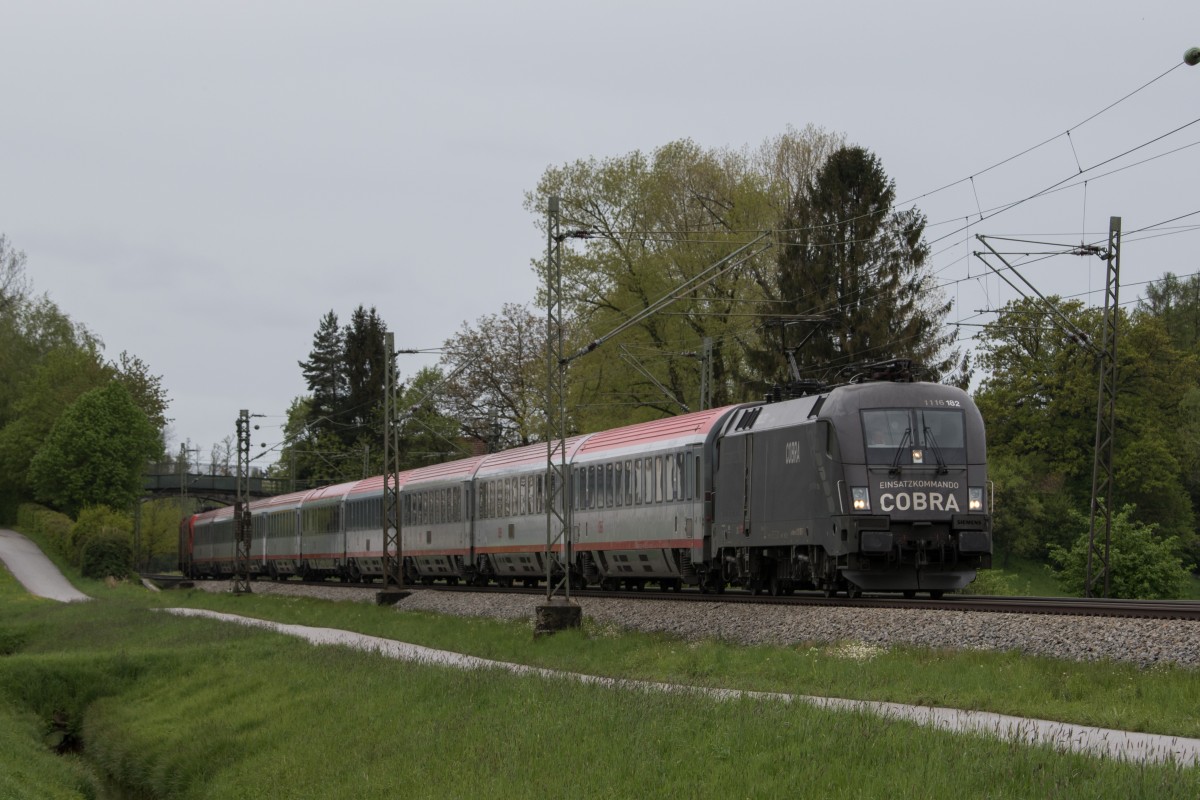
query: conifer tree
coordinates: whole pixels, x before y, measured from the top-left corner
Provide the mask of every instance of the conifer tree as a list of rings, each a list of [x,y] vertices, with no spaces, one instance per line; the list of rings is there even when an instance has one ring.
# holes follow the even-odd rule
[[[789,342],[804,377],[827,377],[849,364],[905,356],[941,375],[953,368],[954,356],[944,352],[954,337],[941,330],[941,322],[951,306],[935,293],[925,266],[929,250],[923,239],[925,217],[918,209],[894,210],[895,187],[875,155],[860,147],[842,147],[827,159],[808,186],[802,188],[793,199],[782,231],[775,310],[782,316],[823,317],[821,322],[806,322],[808,337],[797,336]],[[779,347],[779,339],[772,337],[764,351]],[[783,378],[781,357],[773,377]]]
[[[313,345],[308,361],[298,362],[302,369],[311,397],[307,421],[311,428],[335,432],[342,422],[340,416],[347,392],[347,380],[343,364],[344,358],[344,335],[339,325],[336,313],[331,310],[321,318],[317,332],[314,334]]]
[[[343,331],[344,351],[343,362],[347,388],[341,419],[347,426],[343,433],[343,441],[349,443],[378,430],[381,422],[387,363],[385,344],[386,326],[373,306],[369,311],[360,304],[353,312],[350,323]]]

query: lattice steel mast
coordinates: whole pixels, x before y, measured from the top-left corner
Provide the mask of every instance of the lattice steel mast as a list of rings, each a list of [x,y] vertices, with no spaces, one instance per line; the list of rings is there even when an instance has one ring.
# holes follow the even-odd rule
[[[241,410],[236,421],[237,445],[237,476],[233,523],[235,552],[234,557],[234,575],[232,583],[232,593],[237,594],[250,593],[249,577],[251,530],[251,517],[249,509],[249,461],[250,439],[250,415],[248,410]]]
[[[1095,597],[1097,585],[1102,582],[1102,597],[1108,597],[1110,590],[1110,551],[1113,503],[1113,461],[1117,380],[1117,348],[1119,313],[1119,285],[1121,217],[1111,217],[1105,258],[1107,263],[1102,341],[1098,367],[1099,377],[1089,531],[1089,544],[1085,583],[1085,597]],[[1098,518],[1103,524],[1103,547],[1097,540]]]
[[[394,333],[388,331],[385,335],[385,345],[387,353],[383,433],[384,447],[384,483],[381,514],[383,530],[383,584],[385,590],[390,588],[403,589],[404,585],[399,488],[399,415],[397,407],[397,374],[394,341]]]
[[[566,450],[567,428],[566,396],[568,363],[564,351],[564,311],[561,256],[563,240],[567,237],[561,233],[559,197],[550,196],[547,209],[547,321],[546,354],[547,369],[546,420],[547,461],[545,495],[547,524],[546,569],[547,603],[560,593],[563,600],[570,602],[572,506],[568,489],[569,469]],[[555,566],[560,568],[561,576],[556,584]]]

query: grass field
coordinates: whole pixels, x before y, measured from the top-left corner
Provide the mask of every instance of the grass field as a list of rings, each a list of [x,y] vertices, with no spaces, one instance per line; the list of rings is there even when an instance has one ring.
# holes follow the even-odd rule
[[[153,610],[180,604],[290,622],[347,629],[488,657],[596,674],[704,685],[943,705],[1188,736],[1200,736],[1200,684],[1194,671],[1059,662],[1010,654],[868,649],[816,644],[789,648],[741,647],[719,642],[691,643],[593,626],[534,641],[529,624],[407,613],[361,604],[188,592],[148,593],[138,587],[76,582],[95,602],[67,605],[31,598],[4,572],[0,576],[0,798],[137,798],[516,797],[788,797],[818,794],[833,797],[1200,797],[1200,769],[1131,765],[936,731],[868,716],[746,700],[726,701],[621,691],[487,671],[471,673],[400,663],[342,648],[317,648],[277,634],[201,619],[181,619]],[[81,754],[54,756],[49,746],[81,744]]]

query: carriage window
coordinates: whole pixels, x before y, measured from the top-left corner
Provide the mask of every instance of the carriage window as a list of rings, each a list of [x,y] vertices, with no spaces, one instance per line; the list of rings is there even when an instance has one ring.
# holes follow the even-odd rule
[[[632,465],[631,461],[627,460],[624,463],[624,483],[625,505],[633,505],[634,499]]]
[[[653,496],[656,503],[662,502],[664,494],[663,490],[664,478],[663,460],[661,455],[654,458],[653,479]]]
[[[677,480],[675,466],[675,460],[673,455],[669,454],[664,457],[664,477],[663,475],[664,500],[670,502],[676,499]]]
[[[611,462],[604,466],[605,472],[605,505],[608,507],[614,507],[614,466]]]
[[[624,505],[624,475],[622,462],[618,461],[613,465],[614,473],[615,503],[618,508]]]
[[[633,491],[634,495],[633,500],[635,505],[640,505],[642,502],[642,462],[640,458],[633,461]]]

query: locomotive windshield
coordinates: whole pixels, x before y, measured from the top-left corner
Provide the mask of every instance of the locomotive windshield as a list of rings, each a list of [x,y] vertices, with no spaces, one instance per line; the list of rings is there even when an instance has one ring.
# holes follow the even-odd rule
[[[936,451],[937,462],[962,463],[966,460],[964,416],[960,410],[918,408],[914,409],[882,409],[863,411],[862,416],[867,462],[873,464],[912,463],[910,450],[926,448]],[[935,463],[933,458],[928,463]]]

